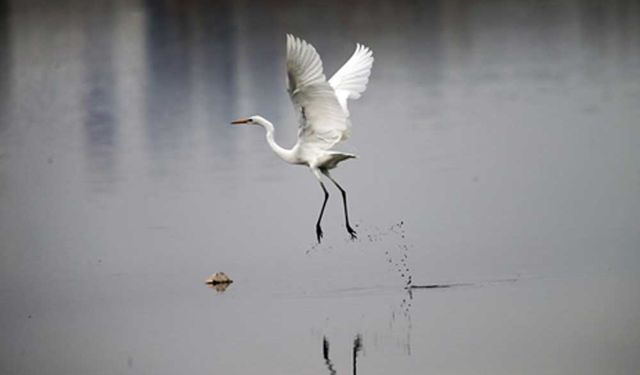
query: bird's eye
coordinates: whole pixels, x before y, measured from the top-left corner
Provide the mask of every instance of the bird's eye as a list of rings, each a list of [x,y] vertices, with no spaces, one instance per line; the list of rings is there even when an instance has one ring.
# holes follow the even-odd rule
[[[249,118],[248,121],[249,122],[253,122],[253,119]]]

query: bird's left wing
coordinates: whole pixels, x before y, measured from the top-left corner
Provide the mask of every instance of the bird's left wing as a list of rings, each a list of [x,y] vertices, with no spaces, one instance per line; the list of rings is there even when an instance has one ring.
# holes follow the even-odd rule
[[[299,117],[298,143],[303,146],[311,146],[327,150],[342,140],[348,138],[350,125],[347,115],[342,109],[335,94],[334,90],[326,80],[323,70],[321,60],[314,47],[303,40],[287,34],[287,81],[288,91]]]
[[[366,89],[374,60],[372,51],[367,47],[357,43],[355,51],[348,61],[328,80],[329,84],[335,89],[335,93],[344,111],[349,115],[347,104],[347,99],[358,99]]]

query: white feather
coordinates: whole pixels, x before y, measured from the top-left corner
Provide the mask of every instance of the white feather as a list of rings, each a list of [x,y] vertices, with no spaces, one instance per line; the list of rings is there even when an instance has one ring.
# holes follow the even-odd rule
[[[314,47],[306,42],[291,35],[287,35],[287,81],[288,91],[299,117],[298,147],[300,152],[304,154],[306,150],[318,149],[325,150],[332,148],[335,144],[348,137],[350,125],[347,115],[343,110],[339,103],[334,90],[327,81],[323,72],[321,60]]]
[[[336,95],[341,106],[348,116],[349,112],[347,106],[347,99],[358,99],[365,90],[368,82],[374,60],[372,52],[368,47],[360,44],[356,44],[356,49],[351,57],[328,81],[335,91]]]

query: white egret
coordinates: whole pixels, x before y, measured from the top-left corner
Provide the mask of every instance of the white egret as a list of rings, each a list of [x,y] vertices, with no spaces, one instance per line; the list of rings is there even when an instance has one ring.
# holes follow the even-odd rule
[[[355,51],[348,61],[327,81],[323,71],[322,62],[314,47],[302,39],[287,34],[287,82],[288,92],[298,115],[299,126],[297,143],[290,149],[283,148],[274,141],[274,125],[259,115],[233,121],[232,124],[250,124],[265,127],[267,143],[278,156],[288,163],[308,166],[318,181],[324,193],[324,199],[316,225],[316,234],[319,243],[323,235],[321,222],[329,194],[322,180],[322,174],[333,182],[340,191],[343,199],[346,228],[352,239],[356,239],[356,233],[349,223],[346,192],[328,172],[344,160],[357,157],[353,154],[332,150],[335,145],[349,137],[351,125],[346,99],[358,99],[366,88],[374,59],[371,50],[367,47],[356,43]]]

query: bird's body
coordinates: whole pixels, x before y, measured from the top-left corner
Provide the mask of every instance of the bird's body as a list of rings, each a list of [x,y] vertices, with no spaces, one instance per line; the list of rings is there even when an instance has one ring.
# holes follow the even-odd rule
[[[353,154],[332,150],[335,145],[349,138],[351,126],[347,104],[347,99],[358,99],[366,87],[374,59],[370,49],[358,44],[354,53],[348,61],[327,81],[322,68],[322,63],[314,47],[302,40],[287,34],[287,89],[298,115],[299,121],[298,142],[289,150],[278,145],[274,139],[274,125],[259,115],[232,122],[234,124],[253,124],[265,127],[267,142],[276,154],[288,163],[308,166],[320,183],[325,195],[325,199],[316,226],[317,239],[321,241],[322,233],[320,225],[325,206],[329,195],[322,181],[322,174],[330,179],[340,190],[343,198],[346,226],[352,238],[356,238],[356,233],[349,224],[345,190],[330,176],[329,171],[345,160],[357,157]]]
[[[251,121],[266,128],[266,138],[268,143],[277,155],[285,161],[291,164],[304,165],[309,167],[313,166],[322,169],[330,170],[336,167],[338,162],[351,158],[355,158],[357,155],[331,150],[323,150],[308,144],[299,141],[290,149],[283,148],[276,143],[274,139],[274,126],[267,120],[260,116],[251,116]]]

